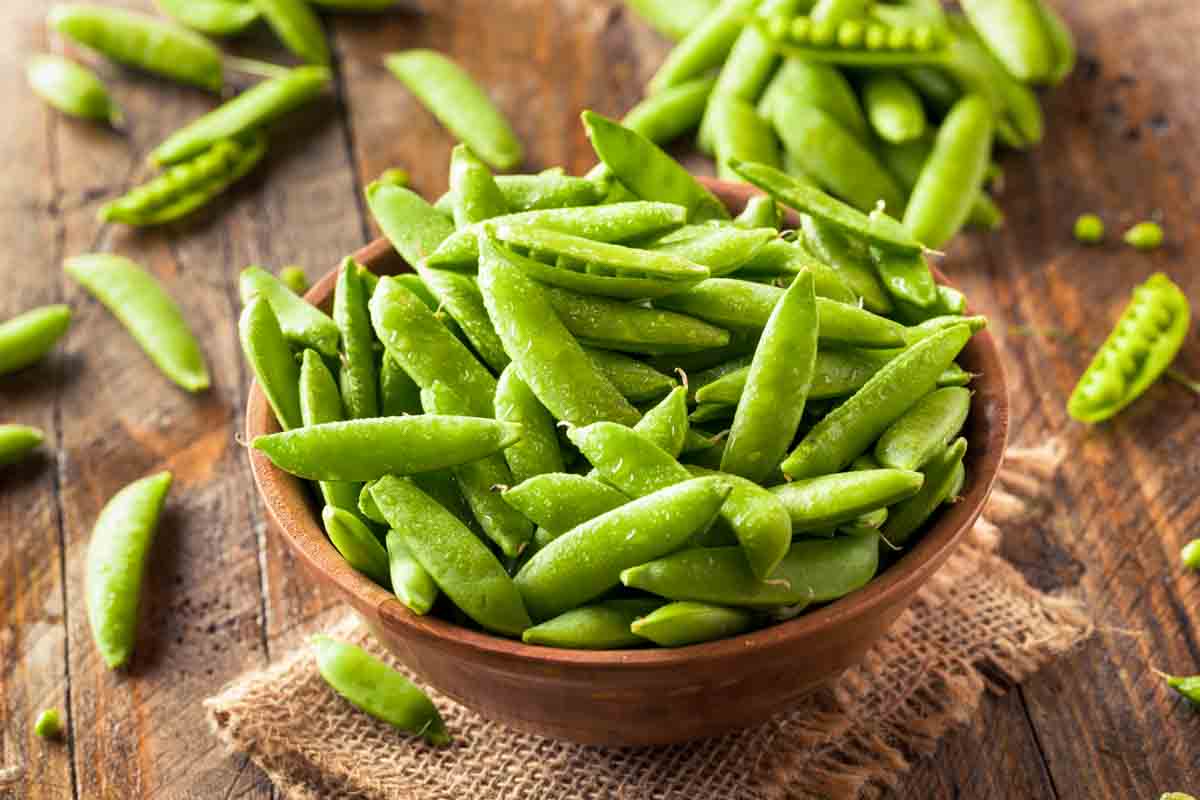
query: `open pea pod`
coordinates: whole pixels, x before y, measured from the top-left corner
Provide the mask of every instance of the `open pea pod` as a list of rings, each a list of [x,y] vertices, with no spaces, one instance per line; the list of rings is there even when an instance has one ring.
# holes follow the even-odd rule
[[[949,39],[943,26],[933,24],[891,25],[880,20],[844,19],[837,21],[813,16],[780,14],[770,18],[752,20],[775,49],[788,58],[853,67],[901,67],[940,63],[945,59]]]

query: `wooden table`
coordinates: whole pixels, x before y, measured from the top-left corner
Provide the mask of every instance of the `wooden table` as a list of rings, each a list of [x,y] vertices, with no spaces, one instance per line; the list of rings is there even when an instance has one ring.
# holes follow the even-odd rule
[[[34,99],[20,67],[30,52],[61,48],[42,26],[50,0],[21,0],[0,7],[3,195],[0,199],[0,319],[43,303],[68,302],[77,320],[56,355],[34,369],[0,380],[0,418],[41,426],[49,435],[45,455],[0,475],[0,766],[24,765],[15,797],[142,798],[270,797],[273,787],[245,758],[226,756],[207,731],[200,702],[240,673],[278,658],[334,599],[316,590],[265,525],[238,438],[248,380],[237,341],[237,273],[244,265],[301,263],[313,278],[376,234],[362,202],[363,185],[385,168],[402,164],[429,198],[443,192],[451,139],[383,69],[380,56],[391,50],[425,45],[448,52],[488,85],[529,148],[529,167],[585,170],[593,161],[577,115],[585,107],[618,116],[631,105],[665,49],[662,41],[615,3],[598,0],[462,0],[427,3],[438,11],[329,20],[337,61],[336,95],[297,114],[274,138],[268,161],[214,208],[167,230],[140,232],[95,223],[97,206],[145,176],[144,155],[165,135],[213,104],[204,94],[116,70],[104,69],[131,120],[125,136],[63,118]],[[1045,522],[1008,536],[1004,550],[1038,588],[1079,592],[1103,626],[1098,637],[1001,697],[988,697],[969,725],[945,738],[934,757],[922,760],[896,796],[910,798],[1153,798],[1166,789],[1200,792],[1200,721],[1149,669],[1200,672],[1200,576],[1182,574],[1177,552],[1200,531],[1200,399],[1171,383],[1160,384],[1112,424],[1090,430],[1067,419],[1064,402],[1088,356],[1071,337],[1094,343],[1111,324],[1134,285],[1156,270],[1167,270],[1200,303],[1199,110],[1193,80],[1200,67],[1200,9],[1184,0],[1063,0],[1084,55],[1074,76],[1046,98],[1047,140],[1031,154],[1005,154],[1004,231],[960,239],[944,266],[994,320],[1008,352],[1015,441],[1029,443],[1061,435],[1071,453]],[[126,482],[163,467],[177,478],[153,558],[135,664],[127,676],[108,673],[91,645],[82,596],[83,561],[90,527],[103,502]],[[63,257],[96,249],[124,253],[147,265],[182,303],[213,368],[213,390],[192,398],[162,379],[109,314],[60,273]],[[1082,211],[1100,212],[1114,232],[1143,217],[1162,216],[1169,246],[1146,256],[1115,244],[1089,249],[1072,242],[1071,222]],[[47,746],[32,735],[32,718],[46,705],[69,710],[69,744]],[[233,45],[241,54],[283,58],[268,35],[259,34]],[[1193,331],[1178,366],[1200,375],[1200,338]]]

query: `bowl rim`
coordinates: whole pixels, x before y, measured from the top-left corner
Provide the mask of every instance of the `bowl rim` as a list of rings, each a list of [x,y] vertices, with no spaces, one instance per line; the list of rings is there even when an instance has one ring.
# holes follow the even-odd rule
[[[1008,441],[1010,407],[1004,370],[994,338],[986,328],[973,336],[970,346],[989,368],[978,380],[995,406],[986,413],[992,424],[968,492],[937,521],[904,556],[862,588],[813,612],[748,633],[725,639],[683,647],[616,650],[580,650],[545,647],[469,629],[443,619],[412,613],[391,593],[351,567],[330,544],[313,512],[302,481],[280,470],[261,452],[248,447],[254,479],[271,522],[295,552],[332,582],[359,611],[373,611],[383,625],[403,637],[420,638],[495,657],[524,660],[549,667],[636,667],[667,670],[698,662],[743,657],[751,649],[765,649],[812,637],[915,596],[916,589],[942,564],[978,518],[994,484]],[[245,440],[280,429],[256,380],[250,386],[245,418]],[[369,266],[388,261],[404,264],[385,238],[376,239],[353,254],[354,261]],[[747,185],[704,178],[700,179],[728,205],[741,203],[759,191]],[[340,267],[336,267],[314,284],[304,297],[318,306],[330,300]],[[953,285],[937,268],[933,269],[938,282]]]

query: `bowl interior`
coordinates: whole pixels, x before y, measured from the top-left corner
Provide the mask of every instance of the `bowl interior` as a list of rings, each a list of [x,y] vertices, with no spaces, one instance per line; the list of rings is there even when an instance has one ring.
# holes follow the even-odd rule
[[[967,482],[961,501],[942,510],[938,519],[905,554],[861,590],[801,617],[737,637],[682,648],[626,651],[576,651],[533,646],[483,633],[435,617],[414,615],[385,590],[352,568],[326,539],[315,500],[302,481],[278,469],[260,451],[249,449],[254,476],[271,520],[301,558],[327,582],[337,586],[360,612],[373,618],[402,636],[451,643],[465,651],[529,659],[545,666],[636,664],[669,670],[707,658],[716,661],[741,655],[754,646],[814,636],[835,626],[846,625],[915,592],[975,522],[991,490],[1007,444],[1009,409],[1004,370],[993,338],[987,330],[976,334],[958,359],[965,369],[978,376],[972,385],[972,407],[964,433],[970,445],[965,459]],[[354,254],[357,261],[381,276],[412,271],[385,239],[378,239]],[[254,383],[247,403],[246,438],[279,430],[263,394]],[[707,185],[736,213],[757,190],[741,184],[706,179]],[[316,305],[329,307],[337,275],[336,268],[314,285],[306,297]],[[938,283],[950,283],[944,275],[935,270]],[[790,213],[790,224],[798,222]]]

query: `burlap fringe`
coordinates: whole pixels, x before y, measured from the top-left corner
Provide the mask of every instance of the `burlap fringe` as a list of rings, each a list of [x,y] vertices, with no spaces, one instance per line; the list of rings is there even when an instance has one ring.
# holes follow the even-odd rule
[[[1003,528],[1021,525],[1050,494],[1063,448],[1052,440],[1037,448],[1011,448],[984,518],[881,643],[831,690],[811,697],[757,729],[704,742],[658,749],[603,750],[550,741],[512,732],[434,694],[460,744],[446,751],[433,751],[357,713],[324,687],[304,650],[294,652],[268,670],[244,676],[206,703],[213,730],[230,749],[250,755],[290,799],[349,797],[425,800],[572,800],[583,797],[670,800],[770,800],[877,797],[896,784],[915,759],[932,753],[946,731],[971,719],[985,691],[1000,693],[1092,634],[1093,625],[1076,598],[1038,593],[996,551]],[[353,616],[336,623],[329,633],[380,651]]]

